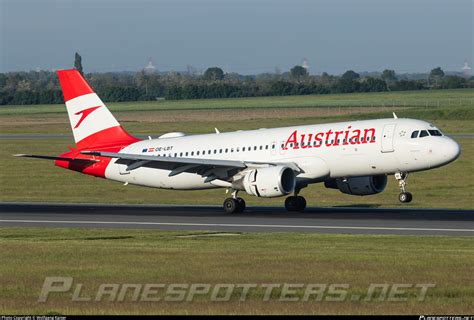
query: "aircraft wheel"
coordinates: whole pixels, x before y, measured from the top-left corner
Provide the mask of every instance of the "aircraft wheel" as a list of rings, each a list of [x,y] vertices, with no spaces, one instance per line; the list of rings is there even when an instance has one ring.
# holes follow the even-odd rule
[[[306,201],[304,197],[298,196],[290,196],[285,199],[285,206],[286,210],[291,212],[302,211],[306,208]]]
[[[300,196],[297,196],[298,210],[296,211],[302,211],[306,208],[307,204],[307,203],[304,197]]]
[[[244,212],[246,208],[246,204],[244,199],[239,197],[237,198],[236,199],[238,203],[238,210],[237,212],[239,213]]]
[[[239,212],[238,210],[240,206],[239,207],[239,203],[236,199],[232,198],[226,198],[223,204],[224,210],[226,213],[230,213],[230,214]]]
[[[403,192],[399,194],[399,201],[403,203],[408,203],[412,201],[412,197],[413,198],[411,193],[409,192]]]

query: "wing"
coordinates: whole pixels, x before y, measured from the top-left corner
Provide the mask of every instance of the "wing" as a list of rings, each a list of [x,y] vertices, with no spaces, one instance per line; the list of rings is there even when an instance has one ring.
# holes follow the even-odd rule
[[[141,167],[145,167],[168,170],[170,171],[169,176],[174,176],[184,172],[196,173],[206,177],[206,182],[210,182],[217,179],[222,180],[226,180],[239,174],[253,168],[273,166],[283,164],[281,163],[273,163],[251,162],[232,160],[204,159],[143,155],[123,153],[119,153],[95,151],[82,151],[81,153],[87,155],[105,157],[117,159],[115,163],[126,165],[126,171],[131,171]],[[297,172],[301,171],[294,163],[284,163]]]

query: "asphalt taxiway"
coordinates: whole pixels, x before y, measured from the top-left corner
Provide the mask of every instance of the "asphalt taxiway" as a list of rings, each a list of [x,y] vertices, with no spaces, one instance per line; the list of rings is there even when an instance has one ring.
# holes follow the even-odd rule
[[[428,209],[398,209],[354,207],[308,208],[302,213],[290,213],[279,207],[249,207],[244,214],[225,214],[221,206],[192,206],[81,204],[25,203],[0,203],[0,226],[37,227],[71,227],[94,228],[153,228],[165,230],[199,230],[245,232],[308,232],[331,233],[370,234],[435,235],[464,236],[474,236],[474,210]]]

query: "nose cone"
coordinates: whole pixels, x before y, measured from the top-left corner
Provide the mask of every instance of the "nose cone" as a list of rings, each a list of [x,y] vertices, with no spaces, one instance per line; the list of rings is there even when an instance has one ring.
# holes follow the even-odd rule
[[[451,139],[449,139],[449,140],[446,144],[444,155],[448,161],[449,162],[451,162],[455,160],[460,156],[461,150],[460,146],[455,140]]]
[[[438,149],[439,151],[435,153],[438,155],[436,160],[437,160],[436,166],[442,166],[447,164],[455,160],[460,156],[461,150],[461,149],[458,143],[454,140],[450,138],[445,137],[442,142],[435,146],[435,148],[440,148]]]

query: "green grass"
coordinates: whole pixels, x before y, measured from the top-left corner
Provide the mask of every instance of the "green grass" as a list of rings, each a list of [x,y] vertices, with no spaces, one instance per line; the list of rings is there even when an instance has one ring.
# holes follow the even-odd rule
[[[396,112],[401,117],[417,118],[435,122],[447,133],[470,133],[474,132],[474,90],[444,90],[401,92],[369,93],[275,97],[171,101],[117,103],[108,105],[117,118],[132,134],[157,134],[173,131],[185,131],[191,134],[195,133],[212,132],[216,126],[223,131],[304,124],[314,124],[326,122],[392,117],[392,112]],[[0,106],[0,133],[8,134],[29,133],[41,133],[70,134],[70,126],[64,105],[37,105],[33,106]]]
[[[182,238],[176,236],[192,234],[186,231],[167,232],[154,230],[74,229],[53,228],[0,228],[0,287],[0,314],[89,314],[93,313],[108,314],[271,314],[279,313],[292,314],[463,314],[471,313],[474,301],[473,277],[474,251],[471,237],[448,237],[376,235],[335,235],[292,233],[245,233],[237,235],[216,237],[208,236]],[[262,302],[263,290],[251,293],[247,302],[239,302],[236,295],[228,302],[209,302],[209,297],[202,297],[193,302],[108,302],[71,302],[72,292],[52,294],[47,303],[36,302],[46,276],[74,277],[74,284],[84,284],[83,295],[94,295],[101,283],[158,283],[167,284],[178,283],[241,284],[256,283],[349,284],[348,296],[366,294],[370,283],[407,284],[436,284],[435,288],[429,289],[425,302],[416,301],[417,291],[409,290],[408,302],[353,301],[335,302],[278,302],[281,289],[276,290],[269,302]]]
[[[66,150],[69,143],[68,139],[39,139],[37,140],[1,140],[0,159],[2,166],[0,173],[0,201],[16,201],[114,203],[181,204],[221,204],[225,196],[224,189],[193,191],[162,190],[130,185],[125,186],[119,183],[92,177],[55,167],[52,161],[11,157],[17,153],[56,155]],[[471,166],[474,161],[474,140],[468,138],[458,139],[463,150],[459,160],[442,168],[411,174],[408,189],[414,194],[413,202],[403,207],[420,207],[473,208],[474,173]],[[306,197],[310,206],[365,205],[379,207],[400,207],[397,197],[399,190],[394,178],[389,176],[389,184],[383,193],[371,196],[359,197],[342,194],[336,190],[324,188],[322,184],[312,185],[302,190],[302,195]],[[263,199],[249,196],[242,192],[241,194],[246,200],[248,205],[283,205],[283,198]]]
[[[452,134],[474,132],[474,107],[443,107],[415,108],[407,108],[403,107],[387,108],[376,107],[372,108],[312,108],[308,109],[300,108],[285,108],[279,109],[273,108],[261,110],[217,110],[173,111],[125,112],[116,114],[117,119],[131,134],[149,134],[156,135],[162,133],[176,131],[184,131],[189,134],[212,132],[216,126],[222,131],[242,130],[253,129],[264,127],[268,128],[282,126],[313,124],[353,120],[357,120],[392,117],[392,112],[396,112],[399,117],[422,119],[436,123],[444,132]],[[71,135],[71,130],[67,116],[65,112],[48,116],[39,114],[35,115],[28,115],[0,116],[0,133],[7,134],[36,133],[47,134],[47,133]]]
[[[205,99],[193,100],[136,102],[116,103],[107,104],[113,112],[176,110],[219,109],[230,109],[245,108],[249,109],[260,108],[303,107],[350,107],[373,106],[417,106],[421,107],[445,105],[450,106],[474,106],[474,89],[459,89],[455,90],[436,90],[397,92],[367,93],[341,94],[294,96],[221,99]],[[65,112],[62,104],[57,105],[0,106],[0,115],[52,114]]]

